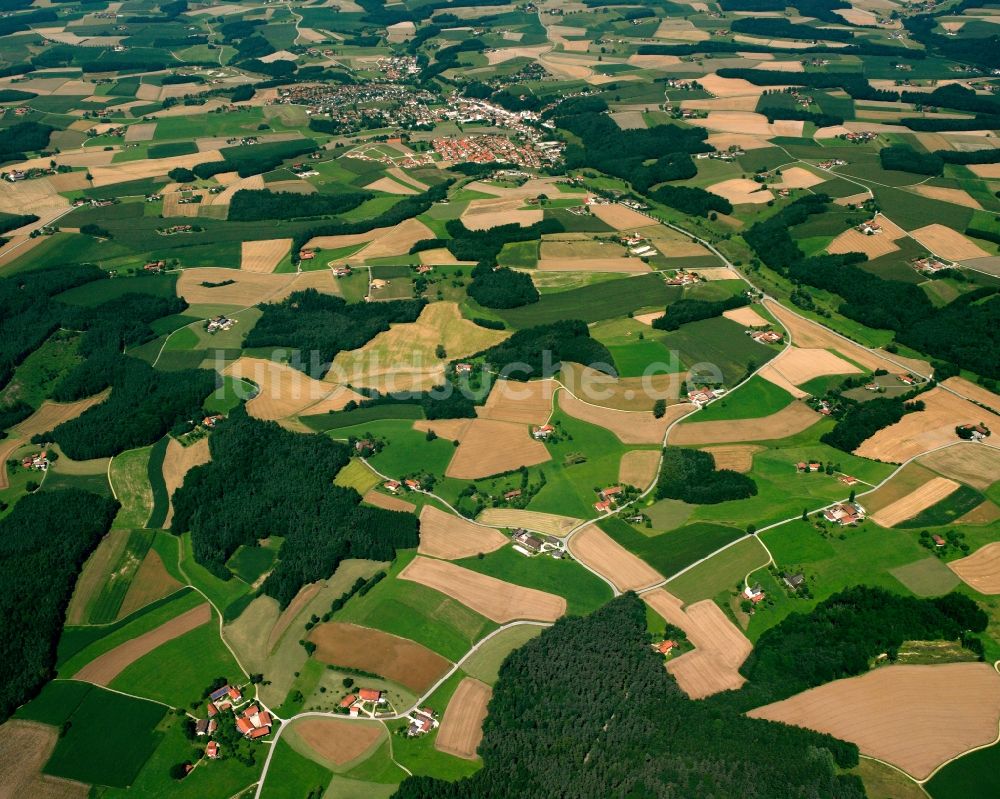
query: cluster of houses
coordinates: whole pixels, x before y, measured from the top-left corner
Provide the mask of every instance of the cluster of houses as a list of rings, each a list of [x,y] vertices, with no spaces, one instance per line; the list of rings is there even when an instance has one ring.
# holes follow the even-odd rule
[[[561,142],[540,140],[534,141],[515,142],[504,136],[492,134],[473,136],[452,136],[435,138],[432,142],[433,149],[443,160],[457,162],[491,163],[495,162],[512,163],[522,167],[537,169],[560,160],[563,146]]]
[[[797,472],[802,473],[815,473],[822,472],[824,467],[822,463],[809,461],[811,462],[798,462],[796,465]]]
[[[303,261],[310,260],[315,258],[316,251],[311,248],[301,248],[298,254],[299,260]]]
[[[836,166],[840,166],[847,165],[847,161],[839,158],[835,158],[819,162],[818,166],[822,169],[830,169]]]
[[[160,235],[171,235],[194,232],[194,226],[190,224],[179,224],[162,228],[158,228],[157,231]]]
[[[753,585],[747,584],[742,592],[745,599],[749,601],[754,607],[766,598],[766,594],[759,583]]]
[[[318,176],[320,173],[310,165],[306,165],[302,163],[296,163],[291,165],[290,169],[296,176],[304,179],[313,176]]]
[[[422,489],[419,481],[408,477],[401,482],[396,480],[389,480],[382,484],[384,488],[391,493],[396,494],[400,492],[404,487],[408,490],[415,491]]]
[[[877,235],[883,232],[882,225],[878,222],[877,217],[870,220],[865,221],[858,225],[856,229],[865,235]]]
[[[991,435],[991,430],[981,423],[976,424],[970,423],[959,425],[956,429],[956,434],[962,439],[980,442]]]
[[[838,503],[824,510],[823,514],[825,519],[829,522],[844,526],[854,525],[864,520],[866,516],[866,511],[861,505],[855,502],[845,502],[843,503]]]
[[[220,331],[229,331],[236,322],[236,320],[222,315],[221,315],[209,320],[207,324],[206,329],[209,334],[213,334]]]
[[[206,706],[207,718],[196,720],[195,731],[197,736],[212,736],[218,729],[218,716],[221,711],[232,709],[236,717],[235,726],[246,739],[253,740],[265,737],[270,733],[273,720],[269,712],[252,703],[240,714],[236,709],[244,701],[241,691],[236,687],[227,684],[211,692]],[[219,757],[221,746],[214,740],[208,742],[205,752],[207,758],[215,759]]]
[[[671,654],[672,650],[676,648],[677,644],[674,640],[666,639],[665,640],[657,644],[652,645],[655,651],[666,657]]]
[[[166,266],[165,260],[158,260],[145,263],[143,267],[143,271],[153,274],[157,274],[163,272]]]
[[[745,331],[755,342],[763,344],[780,344],[783,340],[783,336],[779,333],[768,328],[764,329],[758,329],[750,328]]]
[[[72,207],[77,208],[82,206],[101,207],[106,207],[120,203],[117,198],[77,198],[72,201]]]
[[[370,717],[374,717],[380,705],[386,705],[388,701],[383,691],[369,688],[360,688],[356,694],[349,694],[341,699],[340,708],[346,711],[351,718],[357,718],[363,713]]]
[[[251,704],[236,720],[237,729],[248,739],[253,740],[264,737],[270,734],[272,722],[270,712],[261,709],[255,704]]]
[[[217,423],[225,417],[219,414],[214,415],[210,415],[203,418],[202,423],[203,426],[210,429],[215,427]]]
[[[22,468],[45,472],[48,469],[50,462],[48,458],[48,454],[45,449],[37,453],[26,455],[21,462]]]
[[[617,501],[617,497],[623,492],[623,486],[613,486],[602,489],[598,493],[599,500],[594,504],[594,509],[600,513],[606,513],[613,509]]]
[[[439,726],[439,722],[431,708],[427,707],[417,710],[413,710],[405,717],[409,724],[406,731],[406,735],[411,738],[420,736],[430,732]]]
[[[849,132],[838,135],[837,138],[855,143],[864,143],[872,141],[878,137],[878,133],[874,131],[862,131],[858,132]]]
[[[352,266],[348,265],[340,265],[342,266],[332,267],[333,276],[337,278],[342,278],[347,277],[353,274]]]
[[[557,559],[562,559],[565,554],[564,542],[553,536],[533,533],[521,528],[512,531],[513,549],[523,555],[530,557],[539,554],[547,553]]]
[[[916,259],[911,262],[914,269],[919,272],[925,274],[934,274],[945,270],[957,268],[955,264],[950,262],[944,261],[933,256]]]
[[[699,408],[726,393],[726,389],[722,388],[718,388],[700,387],[688,392],[687,399]]]
[[[536,426],[532,428],[532,437],[536,440],[547,440],[555,431],[555,427],[550,424],[544,424],[546,425]]]

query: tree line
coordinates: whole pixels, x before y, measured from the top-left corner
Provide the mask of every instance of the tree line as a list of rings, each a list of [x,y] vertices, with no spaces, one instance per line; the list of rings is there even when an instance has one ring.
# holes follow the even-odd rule
[[[472,358],[483,362],[493,371],[504,374],[511,379],[521,381],[549,377],[558,372],[563,361],[578,363],[615,376],[617,372],[612,355],[605,345],[591,337],[586,323],[580,320],[563,320],[552,323],[523,329],[516,332],[508,339],[476,354]]]
[[[724,311],[748,305],[750,301],[744,292],[721,300],[703,300],[687,298],[681,299],[666,307],[664,315],[653,320],[652,327],[656,329],[671,331],[677,330],[684,324],[720,316]]]
[[[242,189],[235,193],[231,200],[228,219],[238,221],[257,221],[273,219],[282,220],[333,215],[350,211],[375,195],[367,191],[350,191],[334,194],[302,194],[294,192],[274,192],[267,189],[254,190]]]

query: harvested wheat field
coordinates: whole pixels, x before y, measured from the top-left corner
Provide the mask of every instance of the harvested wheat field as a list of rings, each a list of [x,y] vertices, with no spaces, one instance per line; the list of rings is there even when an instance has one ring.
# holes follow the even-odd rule
[[[388,510],[406,512],[412,512],[417,508],[414,504],[405,500],[372,489],[364,495],[363,501],[370,505]]]
[[[309,748],[322,760],[337,766],[345,765],[367,753],[379,741],[386,735],[385,727],[376,722],[367,723],[363,721],[333,718],[313,718],[299,719],[290,729],[293,735]]]
[[[1000,542],[993,542],[982,547],[969,556],[953,561],[947,564],[961,580],[980,593],[989,595],[1000,594]]]
[[[869,192],[865,191],[843,197],[837,198],[833,200],[834,204],[841,206],[856,205],[860,205],[872,197],[872,196]]]
[[[826,349],[805,349],[789,346],[759,370],[758,374],[765,379],[783,388],[797,398],[808,396],[799,386],[819,376],[861,373],[860,369]]]
[[[754,112],[759,102],[759,96],[748,95],[735,97],[689,100],[683,100],[680,104],[681,108],[694,110],[732,112]],[[696,118],[691,120],[695,122]]]
[[[621,546],[594,524],[590,524],[572,537],[568,547],[571,554],[583,563],[610,581],[619,591],[638,590],[662,581],[664,577],[645,562]]]
[[[125,181],[136,180],[165,175],[175,168],[191,168],[201,163],[222,161],[222,157],[218,149],[186,155],[155,159],[147,159],[124,162],[106,166],[93,166],[89,170],[93,178],[92,184],[95,188]]]
[[[647,216],[626,206],[615,203],[606,205],[602,204],[592,205],[591,210],[593,215],[610,226],[617,230],[623,230],[642,227],[648,227],[652,220]]]
[[[369,242],[368,246],[352,257],[353,260],[359,257],[366,259],[382,257],[406,255],[415,242],[422,240],[435,238],[435,234],[415,218],[411,218],[393,227],[377,228],[364,233],[314,237],[305,245],[310,248],[333,249]]]
[[[545,445],[532,438],[525,426],[514,423],[481,418],[472,420],[445,472],[446,476],[461,479],[476,479],[517,469],[523,466],[532,466],[548,461],[551,457]]]
[[[478,517],[479,522],[500,528],[523,528],[528,530],[558,537],[564,537],[583,521],[576,518],[541,512],[507,508],[486,508]]]
[[[733,146],[746,150],[761,149],[771,146],[769,142],[764,138],[747,134],[733,133],[716,133],[707,138],[706,142],[721,151]]]
[[[956,441],[955,428],[958,424],[985,422],[987,426],[996,429],[1000,424],[1000,417],[964,399],[949,393],[939,386],[919,396],[925,404],[925,410],[908,413],[898,422],[877,432],[861,444],[854,452],[860,456],[892,463],[901,463],[920,454]]]
[[[362,396],[343,386],[336,386],[311,378],[304,373],[290,366],[261,358],[243,356],[225,368],[225,375],[248,380],[259,386],[261,392],[247,403],[247,411],[257,419],[275,420],[299,413],[307,409],[318,409],[321,402],[323,406],[317,413],[342,408],[351,400],[360,400]]]
[[[525,382],[506,380],[499,380],[493,387],[484,405],[476,409],[481,418],[525,424],[543,425],[551,415],[554,396],[559,387],[557,381],[548,379]]]
[[[839,680],[804,692],[789,699],[750,711],[750,716],[808,728],[856,743],[863,754],[883,760],[905,771],[917,779],[924,779],[941,764],[972,748],[992,743],[996,738],[1000,712],[1000,675],[988,664],[967,662],[935,665],[896,665],[879,668],[861,676]]]
[[[970,165],[968,167],[973,173],[979,177],[989,179],[996,179],[1000,178],[1000,163],[994,164]]]
[[[413,421],[413,429],[423,432],[433,431],[438,437],[453,441],[461,441],[471,422],[471,419],[463,418],[461,419],[450,419],[430,420],[422,419]]]
[[[804,188],[809,188],[813,186],[826,181],[827,177],[821,177],[810,171],[801,167],[791,167],[782,170],[780,183],[774,184],[777,188],[795,189]]]
[[[158,552],[151,548],[147,553],[129,586],[116,619],[122,619],[151,603],[170,595],[181,588],[182,584],[171,576],[167,571]]]
[[[46,399],[33,414],[12,428],[8,438],[0,441],[0,489],[7,488],[9,484],[6,466],[7,460],[14,451],[30,442],[33,436],[49,432],[62,423],[80,416],[83,412],[107,398],[111,390],[106,390],[92,397],[69,403],[56,403]]]
[[[653,269],[647,264],[636,258],[616,257],[618,258],[591,258],[585,259],[563,258],[550,258],[540,259],[537,264],[537,269],[541,271],[554,272],[600,272],[634,274],[648,273]]]
[[[873,514],[871,518],[881,526],[889,528],[914,517],[920,512],[942,500],[959,488],[959,483],[943,477],[934,477],[926,483],[910,493]]]
[[[466,759],[476,759],[476,751],[482,738],[482,726],[487,714],[488,704],[493,692],[489,685],[467,676],[458,686],[447,706],[441,722],[435,743],[435,748],[446,753]]]
[[[647,377],[617,378],[586,366],[573,363],[563,363],[559,378],[569,392],[591,404],[606,408],[630,411],[649,411],[656,399],[663,399],[669,402],[677,402],[681,383],[688,377],[687,373],[655,373]],[[694,410],[690,404],[668,405],[667,414],[672,420]],[[662,312],[656,312],[654,316],[662,316]]]
[[[483,350],[504,340],[508,334],[483,328],[463,318],[457,304],[453,302],[437,302],[426,305],[415,322],[390,325],[390,330],[380,333],[360,349],[338,353],[325,381],[375,388],[385,392],[430,389],[443,383],[446,360],[436,357],[435,350],[439,344],[445,347],[449,359],[458,358]]]
[[[745,681],[738,671],[753,647],[750,642],[712,600],[702,600],[682,609],[682,601],[663,589],[643,594],[644,601],[668,622],[682,628],[696,650],[667,661],[666,668],[675,678],[682,689],[693,699],[699,699],[726,690],[737,690]]]
[[[943,475],[965,483],[980,490],[985,490],[1000,477],[1000,449],[991,445],[955,441],[954,445],[931,453],[920,459],[919,463]]]
[[[418,549],[419,554],[441,559],[454,560],[494,551],[509,543],[509,539],[496,529],[472,522],[453,514],[442,511],[430,505],[425,505],[420,512],[420,541]]]
[[[764,447],[752,445],[734,445],[702,448],[702,451],[710,453],[714,457],[716,469],[727,469],[743,473],[749,472],[752,467],[753,454],[763,451]]]
[[[461,216],[461,221],[470,230],[484,230],[503,225],[516,223],[523,227],[527,227],[541,221],[543,217],[543,211],[539,208],[527,210],[521,210],[523,202],[520,198],[475,199],[470,202]]]
[[[177,285],[177,294],[190,304],[229,305],[238,306],[242,308],[252,306],[274,298],[292,285],[297,276],[293,274],[267,274],[231,269],[223,269],[212,267],[196,267],[182,270]],[[203,283],[218,284],[226,281],[235,281],[224,285],[203,285]]]
[[[324,585],[321,581],[305,585],[301,588],[290,603],[280,614],[268,633],[267,642],[265,652],[272,653],[291,624],[303,609],[318,595]]]
[[[771,128],[766,116],[750,111],[736,111],[710,110],[706,118],[690,120],[691,122],[716,133],[734,133],[768,138],[773,135]]]
[[[579,399],[568,391],[564,390],[559,392],[558,399],[560,409],[572,416],[583,421],[603,427],[616,435],[625,444],[662,444],[667,427],[678,415],[670,413],[676,406],[668,407],[666,415],[658,419],[649,411],[621,411],[592,405]]]
[[[502,624],[519,619],[527,619],[553,622],[566,613],[566,601],[563,597],[537,590],[520,586],[463,568],[449,562],[418,556],[399,573],[399,578],[412,581],[436,590],[460,602],[475,611],[497,623]]]
[[[163,461],[163,474],[168,498],[172,498],[173,493],[181,486],[187,473],[191,468],[208,463],[211,458],[208,438],[203,438],[186,447],[171,436],[168,442]],[[173,514],[172,500],[169,505],[167,515],[163,524],[163,528],[168,528]]]
[[[222,173],[216,178],[226,187],[223,191],[211,197],[211,205],[229,205],[233,197],[239,190],[259,190],[265,187],[262,175],[255,175],[244,178],[240,178],[237,173]]]
[[[494,65],[503,63],[516,58],[522,58],[534,59],[553,48],[551,44],[542,44],[542,45],[519,47],[513,47],[489,50],[485,54],[489,65]]]
[[[997,394],[962,377],[951,377],[941,382],[944,386],[970,399],[979,404],[985,405],[994,411],[1000,413],[1000,395]]]
[[[34,799],[86,799],[90,791],[90,785],[42,774],[42,769],[54,750],[59,737],[58,729],[51,725],[18,719],[6,721],[0,728],[0,799],[20,799],[25,796]]]
[[[774,199],[774,195],[761,184],[749,179],[736,178],[717,183],[708,187],[708,191],[728,200],[735,205],[740,204],[763,204]]]
[[[660,456],[660,450],[634,450],[626,452],[620,460],[618,482],[644,489],[656,479]]]
[[[747,306],[731,309],[722,312],[724,317],[747,327],[759,327],[768,326],[770,323],[754,309]]]
[[[990,254],[975,244],[960,233],[943,225],[935,223],[911,231],[910,235],[926,248],[939,257],[949,260],[958,261],[989,256]]]
[[[400,182],[390,177],[385,176],[365,186],[367,190],[378,191],[395,195],[413,195],[418,193],[415,189]]]
[[[827,247],[827,253],[838,254],[856,252],[865,254],[869,260],[898,251],[899,247],[887,233],[868,235],[854,228],[850,228],[837,236]]]
[[[768,416],[751,419],[683,423],[673,428],[669,436],[668,443],[672,445],[692,445],[715,444],[769,440],[787,437],[803,431],[821,419],[820,415],[801,402],[795,401],[779,411]]]
[[[901,366],[888,359],[830,331],[824,327],[792,312],[769,298],[763,304],[790,334],[795,347],[806,348],[828,349],[836,352],[867,369],[885,369],[891,373],[900,372]],[[926,375],[931,371],[925,362],[919,373]]]
[[[329,622],[315,626],[307,637],[317,645],[315,657],[325,663],[375,673],[400,684],[419,694],[431,687],[450,667],[450,662],[438,654],[411,640],[386,633],[379,630],[347,623]]]
[[[981,204],[977,201],[963,189],[957,189],[923,185],[917,185],[912,187],[916,193],[932,199],[946,202],[978,210],[982,210]]]
[[[206,602],[145,633],[123,643],[96,658],[73,675],[73,679],[106,686],[130,665],[159,646],[211,621],[212,617],[211,606]]]
[[[244,241],[241,245],[241,258],[240,267],[242,271],[262,273],[272,273],[288,252],[292,243],[292,239],[270,239],[272,240]]]

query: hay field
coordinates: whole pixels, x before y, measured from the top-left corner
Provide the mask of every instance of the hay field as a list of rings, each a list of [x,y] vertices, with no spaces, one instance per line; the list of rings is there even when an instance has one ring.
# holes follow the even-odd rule
[[[482,726],[487,714],[487,707],[492,695],[492,690],[489,685],[467,676],[459,685],[448,704],[442,719],[434,746],[441,751],[465,759],[476,759],[476,751],[482,738]]]
[[[946,188],[942,187],[922,185],[912,186],[912,190],[921,195],[932,199],[946,202],[978,210],[982,210],[980,203],[976,200],[963,189]]]
[[[105,686],[115,679],[124,669],[159,646],[211,621],[212,617],[211,606],[206,602],[137,637],[123,643],[96,658],[73,675],[73,679]]]
[[[386,735],[385,727],[375,722],[367,723],[346,719],[313,717],[299,720],[289,730],[322,760],[338,766],[345,765],[365,754],[380,740]]]
[[[282,293],[288,291],[298,276],[294,274],[269,274],[211,267],[196,267],[185,269],[181,272],[177,285],[177,294],[192,305],[200,304],[215,305],[234,305],[242,308],[259,304],[270,299],[276,299]],[[202,282],[219,283],[229,280],[235,283],[219,286],[202,286]]]
[[[641,111],[619,111],[610,115],[621,130],[642,129],[648,128],[645,119]]]
[[[710,185],[707,190],[728,200],[735,205],[742,204],[763,204],[774,199],[774,195],[761,184],[749,179],[735,178]]]
[[[211,458],[209,447],[209,439],[205,437],[186,447],[182,445],[175,439],[171,437],[168,442],[163,461],[163,475],[166,486],[167,495],[170,500],[167,513],[163,527],[168,528],[173,515],[172,494],[181,486],[188,471],[196,466],[208,463]]]
[[[571,393],[578,397],[584,397],[588,403],[605,408],[632,411],[647,411],[655,400],[677,401],[681,382],[687,378],[687,373],[657,373],[646,377],[616,378],[588,367],[572,363],[564,363],[560,373],[560,380]],[[691,412],[694,408],[687,404],[668,405],[667,416],[672,420]],[[656,312],[653,318],[662,316],[662,312]]]
[[[802,348],[830,349],[870,370],[885,369],[891,373],[900,371],[901,367],[895,363],[845,338],[841,337],[824,327],[792,312],[772,300],[766,299],[763,303],[765,307],[782,325],[789,333],[795,346]],[[922,363],[921,373],[928,374],[930,370],[928,364]]]
[[[657,55],[633,54],[627,58],[626,63],[645,69],[663,69],[675,66],[682,62],[678,56],[666,55]]]
[[[393,227],[377,228],[364,233],[314,237],[307,242],[306,247],[325,249],[335,249],[370,242],[364,249],[352,256],[352,260],[406,255],[414,243],[420,240],[435,238],[435,234],[416,218],[411,218]]]
[[[781,182],[773,185],[779,188],[797,189],[804,188],[809,188],[820,183],[824,182],[829,178],[817,176],[815,173],[801,167],[792,167],[783,170],[781,174]]]
[[[548,461],[551,457],[544,444],[532,438],[525,426],[510,422],[479,418],[472,421],[454,454],[445,472],[446,476],[461,479],[476,479],[516,469],[522,466],[531,466]]]
[[[867,191],[865,191],[843,197],[837,198],[833,200],[834,204],[841,206],[858,205],[863,203],[873,196]]]
[[[955,428],[958,424],[984,422],[993,429],[1000,427],[1000,417],[964,399],[949,393],[939,386],[919,396],[925,404],[925,410],[906,414],[900,421],[877,432],[858,447],[855,453],[864,457],[890,462],[901,463],[919,454],[956,441]]]
[[[430,505],[425,505],[420,512],[420,538],[418,550],[419,554],[442,559],[455,560],[497,550],[509,543],[508,538],[496,529],[472,522],[453,514],[442,511]]]
[[[414,195],[418,193],[415,189],[387,176],[385,176],[369,184],[365,188],[369,190],[382,192],[395,195]]]
[[[172,170],[179,167],[189,169],[201,163],[212,162],[223,160],[218,149],[190,154],[157,159],[146,159],[123,162],[111,165],[90,167],[90,172],[93,178],[92,187],[101,187],[115,183],[166,175]]]
[[[400,684],[420,694],[432,686],[447,672],[451,665],[448,660],[416,642],[375,629],[342,622],[329,622],[316,625],[307,636],[317,646],[314,657],[325,663],[375,673]]]
[[[497,344],[508,336],[506,332],[487,330],[463,318],[457,304],[453,302],[434,302],[425,307],[415,322],[391,325],[389,330],[379,334],[360,349],[339,353],[324,379],[328,382],[346,383],[351,385],[376,388],[381,391],[426,390],[443,383],[446,360],[466,356]],[[437,359],[435,351],[439,344],[445,347],[448,359]]]
[[[823,349],[788,347],[780,353],[758,372],[761,377],[783,388],[798,399],[809,395],[797,387],[816,377],[829,375],[858,374],[861,370],[828,350]]]
[[[764,447],[752,445],[735,445],[731,446],[706,447],[701,449],[713,455],[717,469],[727,469],[743,473],[749,472],[752,467],[752,460],[755,453],[763,451]]]
[[[493,66],[517,58],[522,58],[535,59],[552,48],[552,44],[542,44],[542,45],[518,47],[513,47],[488,50],[485,54],[489,65]]]
[[[967,557],[952,561],[947,564],[961,580],[978,592],[989,595],[1000,594],[1000,542],[993,542],[982,547]]]
[[[239,178],[238,173],[222,173],[216,176],[217,180],[225,186],[224,190],[211,198],[211,205],[229,205],[233,197],[239,190],[258,190],[266,188],[262,175],[254,175],[244,178]]]
[[[768,138],[773,135],[771,126],[767,121],[766,116],[750,111],[736,111],[710,110],[706,118],[700,119],[692,119],[691,122],[716,133],[727,133],[746,134],[759,137]]]
[[[24,796],[33,799],[86,799],[90,792],[90,785],[43,774],[42,769],[54,750],[59,736],[58,729],[50,725],[22,720],[10,720],[0,726],[0,799],[19,799]]]
[[[445,594],[500,625],[519,619],[527,619],[553,622],[566,613],[566,601],[563,597],[541,591],[520,586],[463,568],[449,562],[418,556],[399,573],[399,578],[416,582]]]
[[[471,230],[484,230],[503,225],[516,223],[523,227],[527,227],[541,221],[543,217],[543,212],[541,208],[526,210],[520,210],[523,204],[521,198],[503,198],[475,199],[470,202],[460,217],[463,224]]]
[[[43,219],[50,218],[69,208],[69,201],[60,195],[56,186],[51,183],[49,178],[42,178],[33,180],[26,180],[4,186],[4,191],[0,193],[0,211],[12,213],[22,213],[26,209]]]
[[[754,419],[731,420],[708,422],[692,422],[679,425],[671,430],[668,441],[672,445],[692,445],[717,444],[769,440],[787,437],[803,431],[821,419],[820,415],[801,402],[796,401],[776,413]]]
[[[686,236],[674,230],[663,225],[649,225],[647,219],[647,226],[634,229],[638,233],[649,240],[652,245],[656,247],[667,257],[693,257],[709,255],[709,251],[705,247]]]
[[[304,373],[285,364],[258,358],[243,356],[228,366],[224,371],[226,375],[250,380],[260,387],[260,393],[247,403],[247,411],[257,419],[277,420],[300,412],[308,408],[315,409],[317,413],[342,408],[351,400],[359,401],[362,396],[343,386],[336,386],[311,378]]]
[[[636,274],[646,273],[653,271],[651,267],[637,258],[616,257],[612,258],[595,258],[579,259],[569,257],[565,258],[544,258],[539,260],[537,265],[538,271],[559,272],[602,272]]]
[[[471,423],[470,419],[462,418],[460,419],[449,419],[431,420],[421,419],[413,421],[413,429],[423,432],[432,431],[441,438],[452,441],[460,441]]]
[[[579,399],[568,391],[564,390],[558,394],[559,408],[572,416],[586,422],[604,427],[616,435],[625,444],[658,444],[662,443],[667,427],[672,420],[670,412],[658,419],[649,411],[621,411],[593,405]]]
[[[373,489],[367,492],[363,497],[363,501],[371,505],[388,510],[407,512],[411,512],[417,509],[415,505],[405,500],[382,493]]]
[[[645,562],[621,546],[594,524],[590,524],[570,539],[568,548],[571,554],[583,563],[603,576],[617,587],[619,591],[635,590],[649,586],[662,581],[664,577]]]
[[[995,740],[1000,719],[1000,676],[989,664],[965,662],[936,665],[896,665],[879,668],[861,676],[839,680],[802,693],[789,699],[753,710],[748,715],[817,730],[857,744],[862,753],[891,763],[918,779],[926,778],[936,767],[971,748],[991,743]]]
[[[682,628],[696,650],[667,661],[666,668],[675,678],[682,689],[693,699],[700,699],[722,691],[738,689],[745,681],[738,670],[752,649],[752,644],[726,616],[712,600],[702,600],[682,609],[682,601],[662,589],[642,595],[645,602],[668,622]]]
[[[936,255],[949,260],[958,261],[989,256],[990,254],[975,244],[960,233],[943,225],[935,223],[911,231],[910,235],[922,245]]]
[[[169,574],[157,550],[150,548],[135,574],[119,609],[117,619],[122,619],[153,602],[170,595],[181,588],[182,584]]]
[[[853,227],[839,234],[826,248],[830,254],[839,254],[851,252],[857,252],[865,254],[869,260],[900,250],[887,231],[880,234],[866,235]]]
[[[272,273],[288,252],[292,243],[292,238],[251,241],[245,241],[241,243],[241,256],[240,269],[247,272],[264,273]]]
[[[521,383],[516,381],[500,380],[493,387],[484,405],[476,409],[478,414],[482,418],[526,424],[544,424],[551,414],[554,395],[559,387],[556,380],[538,380]]]
[[[576,518],[541,512],[506,508],[487,508],[479,515],[478,520],[482,523],[501,528],[523,528],[533,531],[562,538],[583,521]]]
[[[615,203],[606,205],[599,204],[590,206],[593,215],[616,230],[627,230],[636,228],[647,227],[651,224],[651,218],[626,206]]]
[[[619,466],[619,483],[630,485],[640,488],[647,488],[656,478],[660,455],[660,450],[634,450],[626,452],[622,457]]]
[[[719,150],[725,150],[732,146],[736,146],[748,151],[755,149],[762,149],[771,146],[769,142],[764,138],[748,134],[734,133],[716,133],[709,136],[706,141]]]
[[[996,481],[1000,472],[1000,448],[978,444],[969,444],[956,442],[953,446],[933,452],[920,459],[921,464],[943,475],[965,483],[980,490],[985,490]]]
[[[1000,178],[1000,163],[994,164],[970,165],[968,167],[973,173],[979,177],[989,179],[995,179]]]
[[[759,314],[752,308],[748,306],[737,308],[724,311],[722,315],[726,318],[747,327],[760,327],[769,325],[769,321]]]
[[[33,414],[11,429],[11,433],[8,438],[0,441],[0,489],[8,488],[9,484],[6,465],[6,461],[15,450],[29,443],[33,436],[51,431],[61,423],[76,418],[89,408],[103,401],[111,393],[107,390],[92,397],[70,403],[56,403],[46,399]]]
[[[944,499],[959,487],[958,482],[942,477],[935,477],[915,490],[872,515],[872,520],[884,527],[890,528],[917,515],[917,514]]]
[[[951,389],[979,404],[985,405],[1000,414],[1000,395],[990,391],[962,377],[951,377],[942,381],[942,385]]]

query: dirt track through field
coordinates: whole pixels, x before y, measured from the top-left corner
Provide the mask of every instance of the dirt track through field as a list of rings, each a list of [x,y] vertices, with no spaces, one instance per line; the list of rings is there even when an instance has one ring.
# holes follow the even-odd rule
[[[346,719],[328,718],[308,718],[297,721],[291,729],[299,739],[317,754],[321,759],[339,766],[349,763],[367,752],[385,733],[384,727],[376,723],[360,723]]]
[[[145,633],[118,646],[96,658],[73,675],[73,679],[89,682],[106,687],[126,668],[161,645],[211,621],[212,617],[211,607],[208,603],[204,603]]]
[[[450,560],[454,560],[494,551],[509,543],[509,539],[498,530],[473,523],[462,518],[442,511],[430,505],[425,505],[420,512],[420,539],[418,551],[421,555]]]
[[[993,542],[982,547],[971,555],[951,562],[947,564],[960,579],[980,593],[991,595],[1000,594],[1000,542]]]
[[[502,624],[519,619],[554,621],[566,613],[566,600],[562,597],[541,591],[520,586],[463,568],[448,562],[418,556],[399,573],[399,578],[413,581],[443,593],[493,621]]]
[[[872,519],[881,526],[889,528],[914,517],[922,511],[944,499],[959,488],[959,484],[952,480],[942,477],[935,477],[919,488],[877,512],[872,515]]]
[[[901,463],[917,455],[958,440],[954,428],[962,424],[983,422],[992,429],[1000,428],[1000,417],[964,399],[951,394],[939,386],[920,395],[926,410],[908,413],[897,423],[881,429],[861,444],[854,452],[860,456],[888,462]]]
[[[801,432],[819,421],[821,416],[802,402],[795,401],[781,410],[768,416],[750,419],[684,423],[672,429],[669,436],[669,444],[674,445],[689,445],[718,444],[770,440],[782,438]],[[697,414],[692,417],[697,420]]]
[[[450,667],[450,662],[438,654],[411,640],[366,627],[341,622],[329,622],[318,625],[310,631],[308,638],[317,645],[315,657],[326,664],[370,672],[405,686],[419,695],[432,686]]]
[[[862,753],[891,763],[918,779],[926,778],[936,767],[971,748],[994,742],[1000,720],[1000,675],[988,664],[967,662],[936,665],[898,665],[882,667],[861,676],[836,681],[752,711],[748,715],[817,730],[857,744]]]
[[[482,726],[487,714],[487,707],[493,691],[488,685],[470,677],[466,677],[459,685],[448,704],[442,719],[434,747],[443,752],[465,759],[476,759],[476,751],[482,738]]]
[[[569,546],[570,553],[575,557],[610,581],[621,591],[635,590],[649,586],[663,580],[663,576],[649,565],[620,545],[595,525],[591,524],[572,537]]]
[[[172,495],[181,486],[188,471],[196,466],[208,463],[211,458],[208,437],[203,438],[186,447],[171,436],[166,449],[162,468],[169,504],[163,527],[168,528],[173,514]]]
[[[661,444],[668,425],[677,415],[671,413],[672,408],[668,408],[666,414],[658,420],[652,412],[640,411],[621,411],[592,405],[579,399],[565,390],[558,393],[559,408],[577,419],[606,428],[625,444]]]
[[[478,520],[482,523],[501,528],[523,528],[533,531],[562,538],[580,523],[581,519],[542,512],[508,508],[487,508],[479,515]]]
[[[738,670],[752,650],[752,644],[712,600],[702,600],[682,609],[682,601],[662,589],[642,595],[645,602],[669,623],[682,628],[696,649],[667,661],[667,669],[675,678],[682,689],[693,699],[700,699],[722,691],[738,689],[745,681]]]
[[[531,437],[526,427],[515,423],[485,419],[473,419],[445,471],[446,476],[461,479],[477,479],[548,461],[551,457],[545,445]]]

